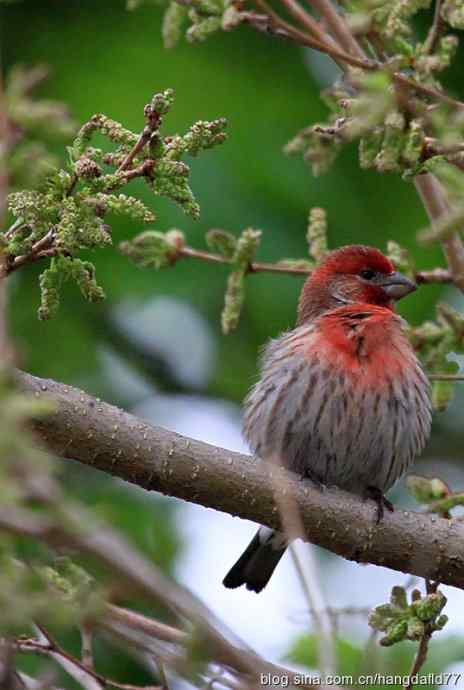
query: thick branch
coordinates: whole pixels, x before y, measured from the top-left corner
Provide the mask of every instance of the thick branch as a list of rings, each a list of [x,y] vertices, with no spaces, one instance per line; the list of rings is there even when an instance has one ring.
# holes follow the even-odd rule
[[[250,457],[212,446],[148,424],[142,420],[66,385],[18,372],[18,379],[23,388],[36,396],[53,399],[57,406],[55,414],[36,422],[35,429],[51,450],[65,458],[71,458],[134,483],[148,490],[154,490],[274,527],[279,526],[275,474],[278,470]],[[292,493],[300,510],[306,538],[348,559],[380,565],[459,587],[464,589],[464,525],[460,522],[429,515],[398,511],[386,515],[380,526],[375,524],[376,509],[373,504],[336,489],[321,492],[308,481],[302,481],[283,471],[278,472],[278,486],[283,496]],[[271,468],[274,475],[272,481],[269,475]]]

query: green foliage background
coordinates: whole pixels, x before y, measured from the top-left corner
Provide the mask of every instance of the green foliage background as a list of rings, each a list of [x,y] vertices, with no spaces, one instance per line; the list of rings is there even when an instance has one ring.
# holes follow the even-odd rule
[[[355,145],[344,151],[329,173],[315,180],[300,158],[286,159],[281,150],[300,128],[324,118],[325,109],[319,98],[320,86],[303,51],[290,44],[273,40],[245,28],[231,34],[216,34],[204,44],[193,46],[183,43],[171,53],[163,48],[160,31],[162,8],[149,6],[127,13],[124,0],[30,0],[1,6],[4,69],[19,61],[26,64],[48,63],[53,73],[39,93],[66,102],[80,124],[96,112],[103,112],[135,130],[143,127],[143,106],[154,92],[173,86],[177,102],[164,122],[164,133],[182,132],[195,120],[227,116],[229,140],[192,163],[192,185],[202,210],[200,221],[192,221],[166,199],[153,201],[158,219],[153,228],[163,231],[177,226],[186,232],[188,244],[203,249],[205,230],[219,226],[236,233],[249,225],[265,231],[258,259],[272,261],[287,257],[306,257],[306,224],[308,208],[317,205],[328,209],[330,246],[358,242],[385,248],[387,239],[397,240],[412,251],[421,269],[432,268],[443,263],[439,248],[419,248],[415,241],[416,231],[426,223],[425,213],[412,186],[395,176],[359,170]],[[92,256],[108,298],[101,306],[84,302],[74,285],[65,290],[59,315],[48,323],[37,320],[39,266],[26,267],[11,277],[10,312],[12,332],[23,368],[37,374],[82,386],[108,400],[115,394],[103,373],[98,353],[103,345],[116,353],[148,381],[170,392],[180,384],[157,376],[157,367],[140,356],[108,318],[112,308],[125,298],[140,301],[160,295],[173,296],[190,304],[210,322],[218,352],[213,373],[202,392],[240,403],[255,373],[257,351],[266,339],[293,325],[302,278],[263,274],[248,277],[246,302],[239,328],[226,338],[220,332],[220,316],[227,273],[226,267],[181,260],[174,269],[157,272],[136,269],[125,257],[110,249]],[[135,491],[114,488],[110,480],[73,467],[67,471],[68,485],[80,484],[79,493],[106,513],[157,561],[170,569],[179,546],[169,512]],[[401,305],[400,312],[414,324],[433,317],[433,306],[442,288],[425,286]],[[438,419],[431,447],[457,454],[460,437],[459,429],[444,441]],[[132,237],[143,229],[121,218],[112,218],[114,244]],[[452,91],[459,94],[461,61],[447,78]],[[139,180],[130,184],[149,205],[153,202]],[[156,537],[144,526],[158,524]],[[137,401],[117,398],[118,404],[129,405]],[[188,359],[190,343],[186,338],[185,355]]]
[[[306,255],[305,231],[307,211],[313,204],[328,208],[331,246],[360,241],[385,247],[387,238],[395,239],[412,248],[421,268],[436,266],[441,257],[438,249],[417,249],[414,232],[425,223],[425,215],[410,185],[396,178],[358,170],[355,148],[344,154],[328,174],[315,180],[300,159],[286,159],[281,149],[300,127],[324,117],[325,109],[319,98],[320,85],[306,68],[302,51],[287,43],[270,40],[245,28],[234,34],[216,35],[204,44],[193,46],[184,43],[173,52],[162,48],[160,33],[161,10],[149,6],[127,13],[123,2],[72,0],[68,2],[27,2],[3,8],[4,58],[6,66],[18,60],[27,64],[45,62],[52,67],[52,76],[41,93],[66,101],[80,123],[96,112],[104,112],[135,129],[143,125],[142,108],[153,92],[172,86],[177,93],[176,104],[164,123],[164,131],[183,131],[193,120],[226,116],[229,122],[229,142],[193,162],[192,181],[202,209],[200,221],[191,221],[166,200],[155,201],[160,231],[175,226],[186,230],[190,245],[201,246],[206,229],[220,226],[235,232],[249,225],[265,230],[260,258],[268,260]],[[269,335],[292,325],[301,278],[263,275],[251,277],[244,316],[239,331],[226,339],[219,336],[219,318],[226,269],[190,262],[180,263],[175,270],[155,274],[137,270],[123,257],[109,250],[96,257],[100,280],[109,296],[104,310],[123,297],[170,294],[190,302],[210,319],[220,341],[220,358],[213,385],[214,392],[240,401],[254,368],[256,349]],[[106,335],[96,332],[96,308],[83,304],[75,290],[70,290],[60,317],[52,323],[39,324],[34,316],[38,297],[35,286],[37,268],[32,268],[17,278],[14,293],[14,325],[26,364],[34,372],[67,380],[98,375],[94,345]],[[410,298],[403,308],[406,316],[417,322],[430,313],[437,288],[426,288]],[[113,224],[115,241],[135,235],[141,229],[115,218]],[[58,339],[67,343],[59,358],[49,355]],[[134,182],[145,200],[149,200],[140,182]]]

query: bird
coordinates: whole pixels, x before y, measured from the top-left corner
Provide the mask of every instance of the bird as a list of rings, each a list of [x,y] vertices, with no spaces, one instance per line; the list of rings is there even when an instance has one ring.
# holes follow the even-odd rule
[[[430,434],[432,416],[429,381],[406,335],[406,324],[395,310],[395,302],[417,289],[412,280],[395,270],[393,263],[377,248],[361,245],[349,245],[331,251],[310,275],[303,286],[299,300],[296,327],[268,343],[263,352],[259,379],[245,399],[243,428],[245,437],[255,455],[266,461],[277,461],[285,468],[313,481],[318,487],[335,486],[377,502],[377,523],[383,518],[384,509],[393,510],[393,505],[384,495],[410,467],[414,459],[423,449]],[[231,589],[244,585],[251,591],[260,592],[268,582],[288,545],[284,533],[262,526],[223,580],[224,586]]]

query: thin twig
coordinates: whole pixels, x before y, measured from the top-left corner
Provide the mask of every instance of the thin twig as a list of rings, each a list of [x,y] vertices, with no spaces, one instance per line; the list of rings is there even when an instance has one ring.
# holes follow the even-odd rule
[[[293,40],[301,45],[313,48],[332,57],[339,64],[349,65],[370,71],[381,70],[385,68],[384,63],[366,58],[363,51],[357,53],[357,57],[335,46],[328,36],[325,42],[312,37],[303,31],[286,22],[273,11],[271,12],[267,9],[266,13],[262,15],[252,12],[243,12],[242,16],[244,21],[260,31]],[[464,103],[447,95],[446,93],[419,83],[413,79],[399,72],[394,72],[391,76],[394,81],[401,85],[418,92],[432,99],[443,102],[457,109],[464,109]],[[257,5],[263,6],[263,0],[255,0]],[[341,17],[336,12],[336,16]]]
[[[420,271],[415,273],[415,279],[417,283],[422,284],[448,284],[453,282],[453,278],[449,270],[442,268],[436,268],[428,271]]]
[[[154,654],[154,649],[146,643],[149,641],[169,643],[169,647],[163,649],[178,650],[173,653],[167,653],[165,657],[166,663],[171,663],[175,660],[179,661],[184,655],[184,650],[191,641],[191,634],[133,611],[107,604],[105,608],[105,615],[95,623],[98,627],[116,636],[125,636],[125,630],[130,631],[135,635],[129,635],[128,640],[136,641],[141,650]],[[294,675],[288,668],[267,662],[253,653],[249,653],[256,666],[256,672],[268,672],[287,677],[292,684]],[[231,671],[237,672],[237,667],[231,661],[233,657],[231,655],[222,657],[219,647],[217,658],[212,662],[216,664],[223,664]],[[228,643],[235,654],[240,655],[248,654],[246,650],[236,647],[232,643]],[[188,617],[191,624],[195,627],[199,622],[194,615]],[[214,643],[211,639],[208,643],[208,649],[213,655],[215,650]],[[299,685],[308,686],[300,681]],[[165,602],[168,606],[172,606],[169,602]],[[244,672],[242,666],[239,671]]]
[[[308,0],[309,4],[316,9],[320,16],[325,19],[328,27],[337,41],[341,48],[349,54],[357,57],[362,60],[367,60],[366,56],[351,32],[343,17],[339,14],[330,0]]]
[[[9,181],[7,166],[7,154],[9,142],[9,128],[5,98],[4,98],[2,77],[0,73],[0,227],[3,223],[7,210],[7,200]],[[8,264],[8,256],[3,250],[0,253],[0,361],[3,367],[6,363],[12,359],[12,353],[8,331],[7,312],[8,296],[6,279]]]
[[[8,187],[9,184],[6,159],[7,155],[10,136],[10,130],[8,121],[7,108],[3,91],[3,81],[0,73],[0,224],[2,224],[6,214]]]
[[[334,607],[327,606],[327,607],[318,610],[318,613],[323,613],[330,617],[334,622],[335,625],[339,618],[346,617],[362,617],[367,618],[372,610],[372,606],[366,606],[360,607],[356,606]],[[302,614],[291,618],[300,623],[302,619]],[[304,612],[305,617],[309,613],[311,616],[313,611],[309,610]]]
[[[309,31],[322,43],[327,43],[330,38],[321,26],[313,16],[304,10],[300,3],[296,0],[281,0],[282,3],[288,11],[305,29]],[[329,42],[334,42],[330,40]]]
[[[259,31],[270,34],[293,40],[301,45],[312,48],[321,52],[325,53],[331,57],[338,63],[340,62],[367,70],[375,70],[379,67],[376,62],[366,59],[360,59],[345,52],[339,49],[329,41],[324,43],[312,37],[281,19],[277,22],[273,17],[268,14],[261,15],[254,12],[243,12],[242,17],[244,21],[252,26]],[[257,5],[260,0],[256,0]]]
[[[80,625],[81,641],[81,659],[83,664],[90,669],[94,669],[93,652],[93,631],[91,627],[84,623]]]
[[[287,265],[283,262],[279,263],[253,262],[248,267],[248,273],[268,272],[277,273],[282,273],[306,276],[311,272],[307,268]],[[208,262],[230,265],[232,261],[220,255],[204,251],[195,249],[191,247],[183,247],[178,250],[178,258],[193,258]]]
[[[14,531],[19,527],[20,533],[26,533],[53,546],[67,544],[97,559],[119,582],[128,586],[132,593],[137,593],[152,601],[160,601],[176,615],[189,620],[204,640],[205,646],[217,663],[229,666],[237,672],[255,680],[262,673],[276,671],[276,667],[263,659],[239,641],[234,645],[228,638],[238,640],[214,615],[205,605],[190,592],[169,579],[155,566],[136,551],[119,535],[101,524],[95,522],[95,517],[82,507],[61,496],[59,486],[47,478],[46,483],[35,482],[30,490],[35,500],[50,510],[52,515],[60,515],[60,519],[55,521],[27,510],[17,509],[15,518],[10,510],[7,520]],[[45,631],[39,628],[47,638],[49,649],[60,654],[60,661],[69,655],[57,645]],[[71,657],[70,662],[93,677],[100,683],[103,677],[83,666],[82,662]],[[6,515],[0,512],[0,521],[4,528]],[[93,525],[91,530],[82,529],[83,525]],[[295,675],[288,671],[290,680]],[[122,690],[133,690],[128,685]]]
[[[283,532],[287,541],[291,546],[291,553],[308,607],[312,614],[317,632],[319,662],[322,672],[326,677],[334,674],[336,667],[336,658],[333,626],[328,618],[324,613],[320,613],[318,604],[321,598],[321,591],[316,582],[312,582],[311,575],[307,571],[308,562],[301,560],[292,543],[299,536],[304,533],[304,528],[295,494],[280,491],[278,475],[272,473],[270,477],[275,499],[278,509]],[[277,468],[281,468],[282,464],[279,456],[274,455],[267,458],[267,462],[271,463]],[[308,552],[309,559],[312,556]]]
[[[409,675],[408,680],[404,686],[404,690],[411,690],[414,684],[413,681],[413,677],[417,675],[422,667],[426,661],[428,652],[428,648],[431,637],[430,632],[425,632],[420,641],[418,650],[411,669]]]
[[[305,556],[304,560],[300,557],[297,544],[292,543],[289,550],[308,605],[309,613],[313,620],[315,625],[320,657],[320,666],[325,675],[333,674],[337,666],[335,643],[335,620],[329,614],[329,609],[326,605],[320,582],[319,574],[314,555],[314,547],[305,544]]]
[[[28,652],[48,657],[52,659],[62,668],[85,690],[101,690],[104,686],[92,671],[87,671],[77,659],[75,663],[73,658],[56,645],[42,626],[36,625],[37,640],[34,638],[17,640],[15,646],[17,650],[25,653]]]
[[[413,79],[399,72],[395,72],[393,75],[393,79],[398,83],[429,97],[429,98],[443,102],[457,109],[464,109],[464,103],[447,95],[446,93],[419,83]]]
[[[6,267],[6,275],[8,275],[27,263],[31,263],[47,257],[52,257],[56,255],[57,249],[52,246],[55,238],[55,229],[51,228],[46,235],[35,243],[28,254],[16,256],[7,262]]]
[[[432,137],[425,137],[425,139],[423,155],[428,158],[437,155],[443,155],[450,156],[464,152],[464,143],[458,143],[451,145],[446,146],[441,144],[438,140]]]
[[[283,261],[275,263],[257,262],[252,262],[248,268],[248,273],[259,273],[263,272],[278,273],[300,276],[305,276],[310,275],[312,269],[292,265]],[[415,274],[416,281],[421,284],[447,284],[453,282],[452,276],[448,270],[441,268],[437,268],[426,271],[420,271]],[[178,252],[179,258],[191,258],[209,262],[230,265],[230,260],[220,255],[188,247],[179,248]]]
[[[57,251],[53,246],[53,228],[46,236],[34,244],[29,254],[17,256],[8,263],[6,270],[7,276],[26,264],[35,262],[43,258],[49,258],[55,256]],[[309,276],[312,269],[288,263],[283,260],[275,263],[263,262],[251,262],[248,267],[248,273],[274,273],[301,276]],[[173,260],[184,258],[190,258],[218,264],[230,265],[232,261],[220,255],[186,246],[177,250]],[[448,269],[436,268],[425,271],[419,271],[414,275],[417,282],[424,285],[433,284],[448,284],[454,281]]]
[[[123,179],[126,183],[138,177],[150,177],[157,162],[153,159],[146,159],[138,166],[129,170],[125,171],[118,170],[118,177]]]
[[[371,629],[363,646],[362,652],[358,664],[358,673],[365,675],[372,671],[378,670],[379,645],[377,643],[379,631],[375,629]]]
[[[154,131],[159,128],[161,121],[161,114],[154,110],[149,103],[145,108],[145,115],[147,122],[137,141],[131,150],[123,160],[119,166],[116,172],[119,173],[129,168],[135,158],[144,148],[148,143]]]
[[[20,651],[25,652],[30,651],[51,657],[81,684],[89,690],[100,690],[100,688],[109,686],[117,688],[120,690],[142,690],[142,687],[118,682],[108,678],[98,673],[78,659],[62,648],[43,626],[37,624],[41,639],[16,640],[16,646]],[[158,686],[145,686],[144,690],[160,690]]]
[[[156,655],[153,655],[155,659],[156,664],[161,682],[161,690],[169,690],[169,685],[166,672],[165,670],[163,661]]]
[[[106,604],[106,615],[103,620],[103,624],[108,620],[112,623],[117,623],[169,643],[176,644],[185,644],[189,637],[188,633],[174,627],[148,617],[136,612],[110,604]]]
[[[64,688],[55,686],[56,685],[51,684],[50,679],[51,674],[47,674],[46,677],[42,677],[39,679],[34,678],[23,672],[19,671],[17,674],[23,683],[26,690],[64,690]]]
[[[21,218],[18,218],[10,227],[10,228],[3,233],[4,238],[7,240],[11,239],[16,232],[21,229],[26,225]]]
[[[441,0],[436,0],[435,5],[433,22],[426,39],[424,43],[424,51],[426,54],[430,54],[434,52],[437,43],[439,39],[444,27],[444,23],[441,17],[441,7],[442,3]]]
[[[449,207],[444,190],[437,178],[429,173],[417,175],[414,182],[421,197],[429,217],[431,221],[436,221],[449,213]],[[443,239],[441,243],[443,248],[454,284],[464,292],[464,245],[458,233],[454,233],[450,237]]]

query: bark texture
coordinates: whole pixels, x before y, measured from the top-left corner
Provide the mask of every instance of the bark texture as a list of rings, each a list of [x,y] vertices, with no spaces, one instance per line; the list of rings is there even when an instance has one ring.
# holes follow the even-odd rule
[[[151,491],[156,491],[257,522],[274,528],[279,526],[279,512],[277,506],[293,497],[299,509],[305,533],[303,538],[350,560],[379,565],[438,581],[464,589],[464,522],[449,520],[433,515],[399,511],[386,515],[380,526],[375,524],[376,508],[374,504],[337,489],[320,490],[307,481],[248,456],[223,449],[153,426],[145,421],[70,386],[18,372],[17,377],[22,388],[36,396],[53,400],[57,406],[54,413],[35,422],[34,429],[50,450],[59,456],[76,460],[91,467],[114,475]]]

